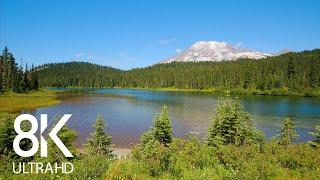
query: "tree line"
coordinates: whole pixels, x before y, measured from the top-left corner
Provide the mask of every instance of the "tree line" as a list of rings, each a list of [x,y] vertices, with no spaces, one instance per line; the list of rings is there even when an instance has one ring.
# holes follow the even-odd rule
[[[168,88],[191,89],[208,89],[215,90],[250,91],[254,93],[280,94],[288,91],[303,92],[318,90],[320,86],[320,50],[316,49],[311,51],[292,52],[278,56],[258,60],[246,59],[242,59],[235,61],[211,62],[176,62],[164,64],[157,64],[152,66],[124,71],[108,67],[101,66],[88,63],[76,62],[46,64],[38,67],[40,86],[70,87],[96,87],[94,88],[107,87],[140,88]]]
[[[290,92],[304,93],[309,96],[316,91],[319,95],[320,81],[320,50],[316,49],[311,51],[293,52],[273,57],[258,60],[246,59],[242,59],[235,61],[211,62],[175,62],[164,64],[158,64],[143,68],[137,68],[125,71],[106,66],[83,62],[48,63],[31,69],[27,67],[18,66],[12,53],[5,48],[0,57],[0,93],[11,90],[17,92],[25,92],[42,87],[90,87],[95,88],[108,87],[137,88],[146,88],[150,89],[159,88],[170,88],[202,90],[223,91],[228,90],[232,92],[249,92],[255,94],[281,95]]]
[[[30,70],[27,64],[26,64],[24,69],[20,63],[19,67],[15,59],[14,55],[10,52],[9,51],[7,47],[5,47],[0,56],[0,94],[1,94],[8,91],[12,91],[20,93],[25,92],[27,92],[31,90],[38,90],[39,88],[39,84],[37,72],[34,67],[33,64]]]

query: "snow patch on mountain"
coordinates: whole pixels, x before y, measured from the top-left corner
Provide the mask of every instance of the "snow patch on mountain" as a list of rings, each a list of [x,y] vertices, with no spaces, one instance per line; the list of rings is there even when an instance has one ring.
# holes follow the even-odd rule
[[[186,50],[179,53],[175,56],[165,60],[160,63],[180,62],[201,61],[220,61],[235,60],[243,58],[258,59],[265,58],[269,56],[273,56],[271,54],[254,51],[239,47],[239,46],[229,44],[225,42],[209,41],[198,41],[191,46],[187,49]]]

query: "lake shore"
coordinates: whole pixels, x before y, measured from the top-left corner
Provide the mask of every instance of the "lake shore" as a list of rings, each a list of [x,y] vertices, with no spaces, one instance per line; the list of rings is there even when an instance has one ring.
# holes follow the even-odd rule
[[[164,88],[141,88],[137,87],[139,88],[129,88],[127,89],[147,90],[154,91],[175,92],[196,92],[211,93],[219,95],[224,95],[228,94],[235,95],[247,95],[268,96],[292,96],[313,97],[319,97],[320,95],[320,90],[313,90],[301,92],[293,91],[286,89],[287,88],[281,89],[262,90],[250,89],[234,89],[230,90],[226,89],[218,89],[214,88],[208,89],[184,89],[172,87]],[[121,89],[123,88],[118,88]]]
[[[311,97],[320,97],[320,89],[314,89],[300,92],[291,90],[288,88],[271,89],[266,90],[248,89],[224,89],[218,88],[212,87],[214,88],[200,89],[194,89],[170,87],[160,88],[135,87],[93,87],[95,88],[89,87],[78,87],[71,86],[66,88],[75,89],[87,88],[96,89],[101,89],[105,88],[116,89],[125,89],[144,90],[153,91],[174,92],[197,92],[210,93],[218,95],[224,95],[228,94],[233,95],[244,95],[265,96],[292,96]]]

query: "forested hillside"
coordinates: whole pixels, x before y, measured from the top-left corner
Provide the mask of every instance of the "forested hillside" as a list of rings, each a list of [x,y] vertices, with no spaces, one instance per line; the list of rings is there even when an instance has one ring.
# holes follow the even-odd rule
[[[95,87],[118,87],[141,88],[164,88],[195,89],[228,90],[239,91],[249,91],[254,93],[279,94],[284,94],[289,91],[294,92],[309,92],[317,90],[320,86],[320,49],[310,51],[306,51],[295,53],[289,53],[274,57],[269,57],[261,60],[243,59],[235,61],[211,62],[196,62],[178,63],[158,64],[150,67],[133,69],[128,71],[122,71],[107,67],[87,63],[77,62],[54,64],[48,64],[38,67],[38,70],[41,86],[46,86],[67,87],[72,86]]]
[[[116,83],[120,81],[120,77],[121,71],[110,67],[98,65],[90,63],[84,62],[68,62],[64,63],[57,63],[45,64],[36,68],[38,72],[40,80],[39,80],[42,87],[67,87],[71,86],[76,87],[115,87]]]

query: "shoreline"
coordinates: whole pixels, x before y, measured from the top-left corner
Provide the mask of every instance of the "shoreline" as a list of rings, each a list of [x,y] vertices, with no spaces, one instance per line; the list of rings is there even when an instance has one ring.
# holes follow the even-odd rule
[[[320,89],[308,90],[300,92],[296,91],[289,90],[288,88],[283,88],[267,90],[247,89],[234,89],[230,90],[226,89],[211,88],[205,89],[188,89],[171,87],[161,88],[155,88],[133,87],[76,87],[71,86],[65,88],[71,89],[86,89],[84,88],[91,89],[122,89],[143,90],[151,91],[170,92],[188,92],[193,93],[191,92],[206,93],[211,93],[217,95],[239,95],[260,96],[268,96],[272,97],[277,96],[286,96],[307,97],[320,97]],[[50,88],[63,88],[65,87],[44,87],[50,91],[51,91]]]

